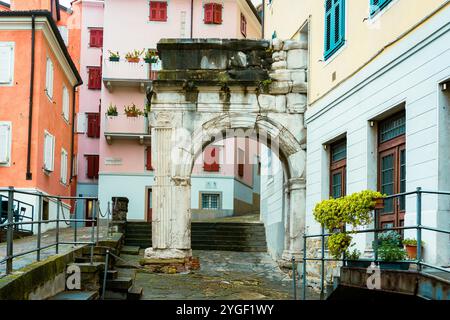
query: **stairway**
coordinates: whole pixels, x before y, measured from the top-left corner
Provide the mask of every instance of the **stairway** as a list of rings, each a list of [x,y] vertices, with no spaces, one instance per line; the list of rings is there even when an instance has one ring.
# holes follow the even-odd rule
[[[245,252],[267,252],[265,228],[263,223],[241,223],[237,222],[229,223],[199,222],[193,222],[191,232],[192,240],[192,250],[215,250]],[[126,229],[125,244],[128,246],[139,246],[143,248],[151,247],[151,224],[144,222],[128,222]]]

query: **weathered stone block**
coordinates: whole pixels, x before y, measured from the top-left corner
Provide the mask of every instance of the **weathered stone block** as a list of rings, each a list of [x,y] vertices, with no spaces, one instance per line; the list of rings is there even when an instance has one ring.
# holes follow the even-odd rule
[[[287,109],[289,113],[304,113],[306,110],[307,101],[307,97],[306,94],[296,93],[290,93],[286,96],[287,98]]]
[[[277,61],[279,62],[274,62],[272,65],[272,70],[286,69],[287,67],[287,62],[285,61]]]
[[[282,50],[283,46],[283,41],[281,39],[277,38],[272,40],[272,46],[273,50],[278,51]]]
[[[275,81],[277,82],[272,82],[269,88],[269,92],[272,94],[285,94],[289,93],[292,89],[292,82],[290,81]]]
[[[273,53],[272,58],[274,62],[281,61],[285,61],[287,57],[286,51],[277,51]]]
[[[307,50],[301,49],[294,49],[296,50],[292,50],[288,51],[287,56],[287,65],[288,69],[306,69],[307,67],[308,59]]]
[[[261,94],[258,99],[259,100],[259,104],[261,108],[262,111],[265,112],[268,110],[271,110],[276,103],[276,99],[274,95]]]
[[[282,69],[278,70],[274,70],[276,71],[269,74],[270,78],[276,81],[290,81],[291,79],[291,73],[289,70]]]
[[[282,113],[286,112],[286,95],[278,95],[277,97],[276,95],[275,111],[281,113]]]
[[[291,91],[293,93],[302,93],[306,94],[307,92],[307,83],[305,82],[293,82],[292,88]]]
[[[285,40],[283,46],[283,50],[290,51],[288,50],[303,49],[307,49],[308,47],[308,45],[306,41],[287,40]]]

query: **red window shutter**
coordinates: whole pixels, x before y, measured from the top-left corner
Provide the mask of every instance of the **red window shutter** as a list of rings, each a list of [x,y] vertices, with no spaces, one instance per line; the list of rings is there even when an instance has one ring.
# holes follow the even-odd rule
[[[244,37],[246,37],[247,33],[246,32],[247,23],[246,18],[241,12],[241,32]]]
[[[146,152],[146,170],[151,171],[153,170],[152,163],[152,156],[151,147],[147,147]]]
[[[94,170],[94,157],[89,155],[87,157],[86,155],[87,161],[87,177],[91,179],[93,179],[95,175]]]
[[[208,3],[204,5],[204,23],[207,24],[212,24],[214,21],[214,16],[213,12],[214,4],[212,3]]]
[[[89,78],[88,83],[88,89],[97,90],[101,89],[101,85],[102,73],[101,67],[88,67]]]
[[[160,2],[160,20],[163,21],[167,21],[167,2]]]
[[[94,157],[94,161],[93,159],[94,165],[94,178],[98,179],[99,175],[99,156],[97,155],[95,156]]]
[[[98,45],[99,47],[103,47],[103,30],[98,30]]]
[[[222,5],[220,4],[214,4],[214,23],[217,24],[221,24],[222,22]]]
[[[88,125],[87,136],[93,138],[99,138],[100,136],[100,115],[97,113],[90,113],[87,115],[88,119]]]
[[[220,164],[219,166],[220,158],[220,152],[219,148],[215,147],[210,147],[205,150],[204,171],[211,172],[216,172],[220,171]]]
[[[238,175],[241,177],[245,176],[244,175],[244,164],[240,164],[242,163],[238,164]]]
[[[167,2],[163,1],[150,1],[150,13],[149,17],[150,21],[167,21]]]
[[[100,114],[96,113],[94,117],[95,121],[94,126],[95,124],[95,129],[94,134],[95,132],[95,138],[99,138],[100,136]]]

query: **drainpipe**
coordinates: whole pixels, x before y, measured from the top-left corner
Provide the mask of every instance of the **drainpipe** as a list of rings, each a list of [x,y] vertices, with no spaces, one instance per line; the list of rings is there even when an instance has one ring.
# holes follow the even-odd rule
[[[72,117],[72,125],[71,144],[71,155],[70,160],[71,158],[70,169],[70,184],[73,180],[74,158],[74,149],[75,129],[75,125],[76,105],[76,88],[80,86],[83,83],[78,83],[74,85],[73,90],[73,98]]]
[[[35,16],[33,13],[32,18],[31,42],[31,60],[30,79],[29,102],[29,112],[28,127],[27,158],[27,163],[26,180],[32,180],[31,163],[31,147],[32,127],[32,123],[33,101],[34,90],[35,56]]]
[[[265,0],[262,0],[262,15],[261,19],[262,21],[261,20],[262,26],[262,39],[265,39]]]
[[[193,18],[194,4],[194,0],[191,0],[191,16],[190,21],[191,19],[190,24],[190,37],[192,40],[193,36]]]

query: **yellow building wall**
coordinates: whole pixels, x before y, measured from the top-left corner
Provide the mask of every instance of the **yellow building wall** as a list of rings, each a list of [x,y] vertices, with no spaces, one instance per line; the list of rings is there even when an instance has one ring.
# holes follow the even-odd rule
[[[265,15],[265,37],[270,38],[275,30],[279,39],[299,39],[299,29],[309,20],[309,82],[308,102],[310,107],[335,87],[358,71],[370,62],[386,52],[399,41],[405,33],[420,27],[419,23],[445,6],[450,5],[450,0],[394,0],[385,8],[370,19],[370,0],[346,0],[346,27],[345,36],[346,42],[343,47],[326,61],[324,61],[324,23],[325,11],[324,0],[273,0],[270,6],[266,0]]]

